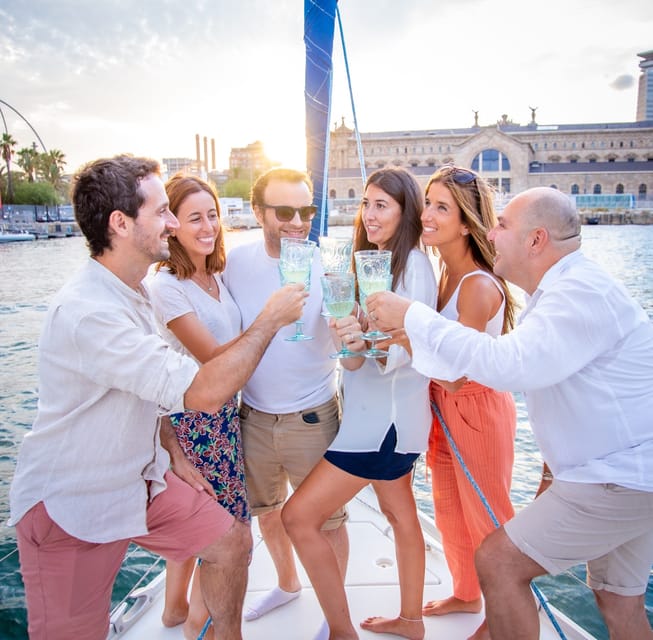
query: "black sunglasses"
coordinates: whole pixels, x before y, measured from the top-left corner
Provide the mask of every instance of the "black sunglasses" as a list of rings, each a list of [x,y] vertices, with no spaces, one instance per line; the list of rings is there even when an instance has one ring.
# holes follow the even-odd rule
[[[438,173],[444,176],[450,176],[457,184],[469,184],[475,180],[477,176],[472,172],[455,166],[450,164],[442,165],[438,170]]]
[[[277,220],[281,222],[290,222],[295,216],[298,213],[302,222],[307,222],[313,219],[317,211],[317,207],[313,205],[304,206],[297,208],[286,205],[274,205],[264,204],[261,206],[274,210]]]

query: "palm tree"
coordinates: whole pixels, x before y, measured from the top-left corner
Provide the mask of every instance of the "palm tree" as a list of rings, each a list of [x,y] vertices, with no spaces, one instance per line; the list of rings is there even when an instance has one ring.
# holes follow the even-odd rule
[[[17,142],[9,133],[5,132],[0,140],[0,148],[2,156],[7,168],[7,199],[9,203],[13,203],[14,198],[11,171],[11,162]]]
[[[38,156],[39,155],[34,146],[32,147],[20,149],[17,153],[18,159],[17,164],[23,169],[27,175],[29,182],[34,182],[36,173]]]
[[[57,189],[61,188],[63,181],[63,171],[66,164],[65,158],[65,154],[61,151],[57,149],[51,149],[49,152],[40,154],[38,158],[38,169],[40,174],[44,180],[50,183]]]

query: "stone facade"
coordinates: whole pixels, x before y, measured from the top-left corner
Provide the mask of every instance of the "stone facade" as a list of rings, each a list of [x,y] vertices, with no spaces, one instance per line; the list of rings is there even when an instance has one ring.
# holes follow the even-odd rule
[[[653,200],[653,121],[591,124],[541,125],[536,122],[534,109],[532,121],[527,125],[516,124],[505,116],[496,124],[458,129],[361,133],[367,175],[382,166],[403,166],[412,172],[423,186],[438,166],[450,162],[474,169],[495,185],[499,192],[509,196],[534,186],[554,186],[567,194],[632,194],[637,201]],[[329,196],[332,200],[360,199],[363,187],[354,131],[346,126],[344,121],[331,132],[329,182]]]

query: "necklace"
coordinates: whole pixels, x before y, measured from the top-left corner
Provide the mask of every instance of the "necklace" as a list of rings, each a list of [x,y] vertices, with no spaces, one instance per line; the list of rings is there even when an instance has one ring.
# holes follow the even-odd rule
[[[203,282],[197,278],[196,279],[197,271],[192,277],[195,281],[208,291],[210,292],[213,291],[214,278],[210,275],[208,276],[209,280],[208,282]]]

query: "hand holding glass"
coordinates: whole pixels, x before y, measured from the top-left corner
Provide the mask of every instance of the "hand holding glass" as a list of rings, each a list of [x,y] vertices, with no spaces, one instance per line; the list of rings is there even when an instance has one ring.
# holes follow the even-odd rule
[[[354,253],[361,305],[366,312],[365,299],[368,295],[376,292],[390,290],[392,281],[391,268],[392,251],[380,250],[367,250]],[[372,346],[364,355],[370,358],[380,358],[388,356],[388,352],[375,347],[375,343],[380,340],[388,339],[392,336],[375,329],[362,335],[363,339],[371,342]]]
[[[338,318],[342,318],[352,313],[355,302],[355,279],[353,273],[330,273],[321,277],[321,283],[323,294],[323,300],[327,310],[331,316]],[[359,357],[363,354],[359,352],[354,352],[348,349],[344,341],[342,341],[340,351],[329,356],[332,358],[342,358]]]
[[[293,283],[301,283],[305,285],[307,292],[310,288],[310,277],[314,251],[316,243],[312,241],[294,238],[281,238],[281,245],[279,267],[282,285]],[[312,340],[313,336],[308,336],[303,333],[303,322],[300,318],[296,323],[296,331],[294,335],[284,339],[290,341]]]

